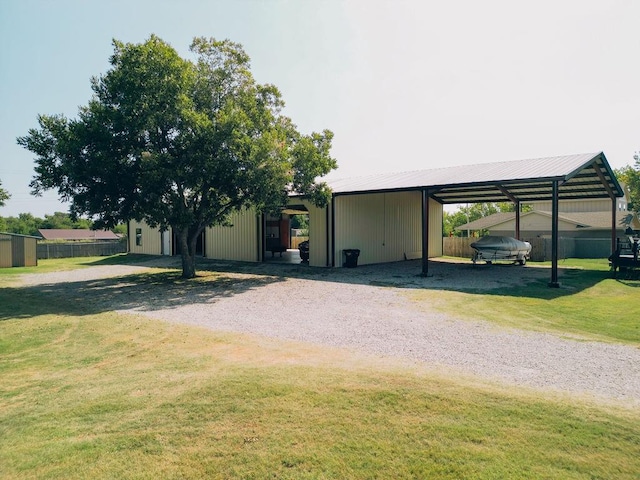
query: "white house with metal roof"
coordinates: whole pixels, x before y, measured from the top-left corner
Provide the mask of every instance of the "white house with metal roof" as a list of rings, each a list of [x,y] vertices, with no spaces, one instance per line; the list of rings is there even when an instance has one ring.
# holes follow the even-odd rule
[[[309,212],[310,253],[309,264],[313,266],[343,266],[343,250],[360,249],[359,265],[397,261],[409,258],[422,258],[422,275],[428,275],[428,258],[442,255],[442,231],[443,205],[449,204],[511,201],[517,205],[536,201],[548,201],[551,205],[552,236],[557,244],[558,230],[558,204],[559,200],[603,199],[611,202],[612,252],[615,248],[615,225],[616,199],[623,196],[623,192],[603,153],[585,154],[451,167],[399,173],[371,175],[328,182],[333,191],[331,200],[327,208],[318,208],[301,198],[292,196],[281,217],[271,219],[252,210],[237,212],[231,220],[232,227],[215,227],[206,229],[202,243],[202,254],[210,258],[261,262],[269,259],[271,255],[267,247],[274,235],[287,211]],[[131,253],[171,254],[176,252],[169,236],[142,224],[131,222],[129,240]],[[556,244],[550,286],[557,286],[557,248]],[[515,237],[519,236],[520,216],[518,212],[515,221]]]

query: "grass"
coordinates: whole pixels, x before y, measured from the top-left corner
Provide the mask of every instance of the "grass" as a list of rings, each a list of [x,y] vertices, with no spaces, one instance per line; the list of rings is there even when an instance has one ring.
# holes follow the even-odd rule
[[[38,265],[34,267],[26,267],[0,268],[0,286],[8,284],[16,279],[20,275],[32,273],[47,273],[59,271],[65,271],[99,265],[120,264],[133,264],[145,260],[144,256],[127,254],[120,254],[111,256],[103,257],[98,256],[94,257],[77,257],[67,258],[38,260]]]
[[[221,334],[129,316],[103,314],[83,317],[52,315],[2,322],[0,353],[0,478],[487,478],[636,478],[640,467],[640,419],[634,411],[545,398],[442,377],[401,366],[385,366],[341,352],[230,334]]]
[[[610,405],[499,386],[378,359],[359,357],[344,351],[240,335],[220,333],[110,312],[98,313],[47,291],[23,297],[18,287],[0,288],[0,346],[0,478],[262,478],[305,479],[343,478],[534,479],[636,479],[640,470],[640,417],[637,407]],[[145,282],[183,282],[161,271],[133,277]],[[551,297],[548,302],[573,295]],[[576,270],[575,283],[583,271]]]
[[[540,280],[521,286],[515,286],[509,289],[465,291],[439,290],[417,290],[409,294],[414,301],[463,318],[486,320],[502,326],[582,337],[586,339],[633,344],[640,344],[640,281],[637,274],[626,280],[621,274],[618,279],[613,279],[606,260],[571,259],[558,263],[561,270],[560,288],[549,288],[546,280]],[[530,263],[529,266],[548,267],[548,263]]]

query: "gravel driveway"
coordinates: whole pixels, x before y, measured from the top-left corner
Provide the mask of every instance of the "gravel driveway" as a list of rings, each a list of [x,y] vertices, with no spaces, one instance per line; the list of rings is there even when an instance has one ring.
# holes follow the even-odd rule
[[[441,367],[509,384],[619,401],[634,407],[640,406],[640,349],[636,347],[565,338],[549,334],[499,328],[485,322],[460,320],[429,309],[429,305],[418,305],[405,294],[410,288],[505,289],[516,283],[524,284],[534,278],[548,279],[550,274],[547,269],[501,265],[472,267],[469,262],[456,265],[445,262],[430,262],[430,277],[416,276],[420,271],[419,260],[351,269],[317,269],[296,265],[210,263],[210,268],[223,271],[229,279],[223,288],[212,291],[206,283],[177,290],[157,287],[139,291],[123,277],[108,285],[109,295],[96,295],[102,285],[94,280],[136,273],[154,266],[178,266],[177,258],[153,259],[139,266],[104,266],[59,273],[27,275],[23,277],[25,284],[70,285],[70,291],[91,294],[104,308],[147,315],[163,320],[207,327],[216,330],[259,334],[265,336],[357,350],[379,356],[409,359],[428,366]]]

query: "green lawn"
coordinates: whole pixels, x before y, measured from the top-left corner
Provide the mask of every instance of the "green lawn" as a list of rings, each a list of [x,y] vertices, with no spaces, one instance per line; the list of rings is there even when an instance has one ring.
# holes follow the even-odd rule
[[[38,265],[34,267],[26,267],[0,268],[0,286],[14,280],[20,275],[30,273],[46,273],[58,271],[64,271],[98,265],[121,264],[128,264],[148,260],[145,256],[140,255],[122,254],[104,257],[78,257],[55,259],[38,260]]]
[[[606,260],[570,259],[559,263],[561,288],[549,288],[547,280],[538,280],[524,286],[518,286],[507,289],[468,291],[438,290],[417,290],[410,293],[410,297],[417,302],[463,318],[484,320],[505,326],[537,331],[548,331],[562,335],[567,334],[597,340],[636,344],[640,344],[640,281],[637,272],[629,276],[620,275],[614,280]],[[549,263],[532,263],[526,268],[547,268]]]
[[[577,479],[637,479],[640,468],[640,411],[636,408],[601,404],[507,388],[335,350],[248,336],[225,334],[116,313],[93,313],[48,292],[23,298],[16,286],[0,288],[0,398],[0,478],[300,478]],[[160,282],[179,281],[159,271]]]

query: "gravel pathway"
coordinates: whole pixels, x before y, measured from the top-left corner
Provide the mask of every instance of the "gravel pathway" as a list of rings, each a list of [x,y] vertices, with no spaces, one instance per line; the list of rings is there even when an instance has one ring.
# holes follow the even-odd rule
[[[216,264],[212,268],[226,271],[231,279],[222,290],[213,291],[205,284],[179,291],[164,290],[126,291],[130,286],[124,278],[118,295],[101,296],[94,294],[102,287],[91,280],[140,272],[147,266],[106,266],[53,274],[24,276],[24,283],[33,285],[66,282],[86,282],[96,300],[115,310],[142,314],[169,321],[201,326],[217,330],[259,334],[265,336],[357,350],[385,357],[398,357],[510,384],[620,401],[636,408],[640,403],[640,349],[635,347],[559,337],[549,334],[499,328],[486,322],[458,320],[411,301],[405,294],[407,288],[507,288],[512,284],[548,277],[550,271],[530,267],[454,265],[436,262],[429,268],[433,275],[425,278],[414,275],[421,270],[417,262],[401,262],[396,264],[331,270],[285,265]],[[73,290],[78,292],[78,283],[72,283]],[[176,259],[163,260],[167,266]],[[114,291],[114,283],[107,290]]]

